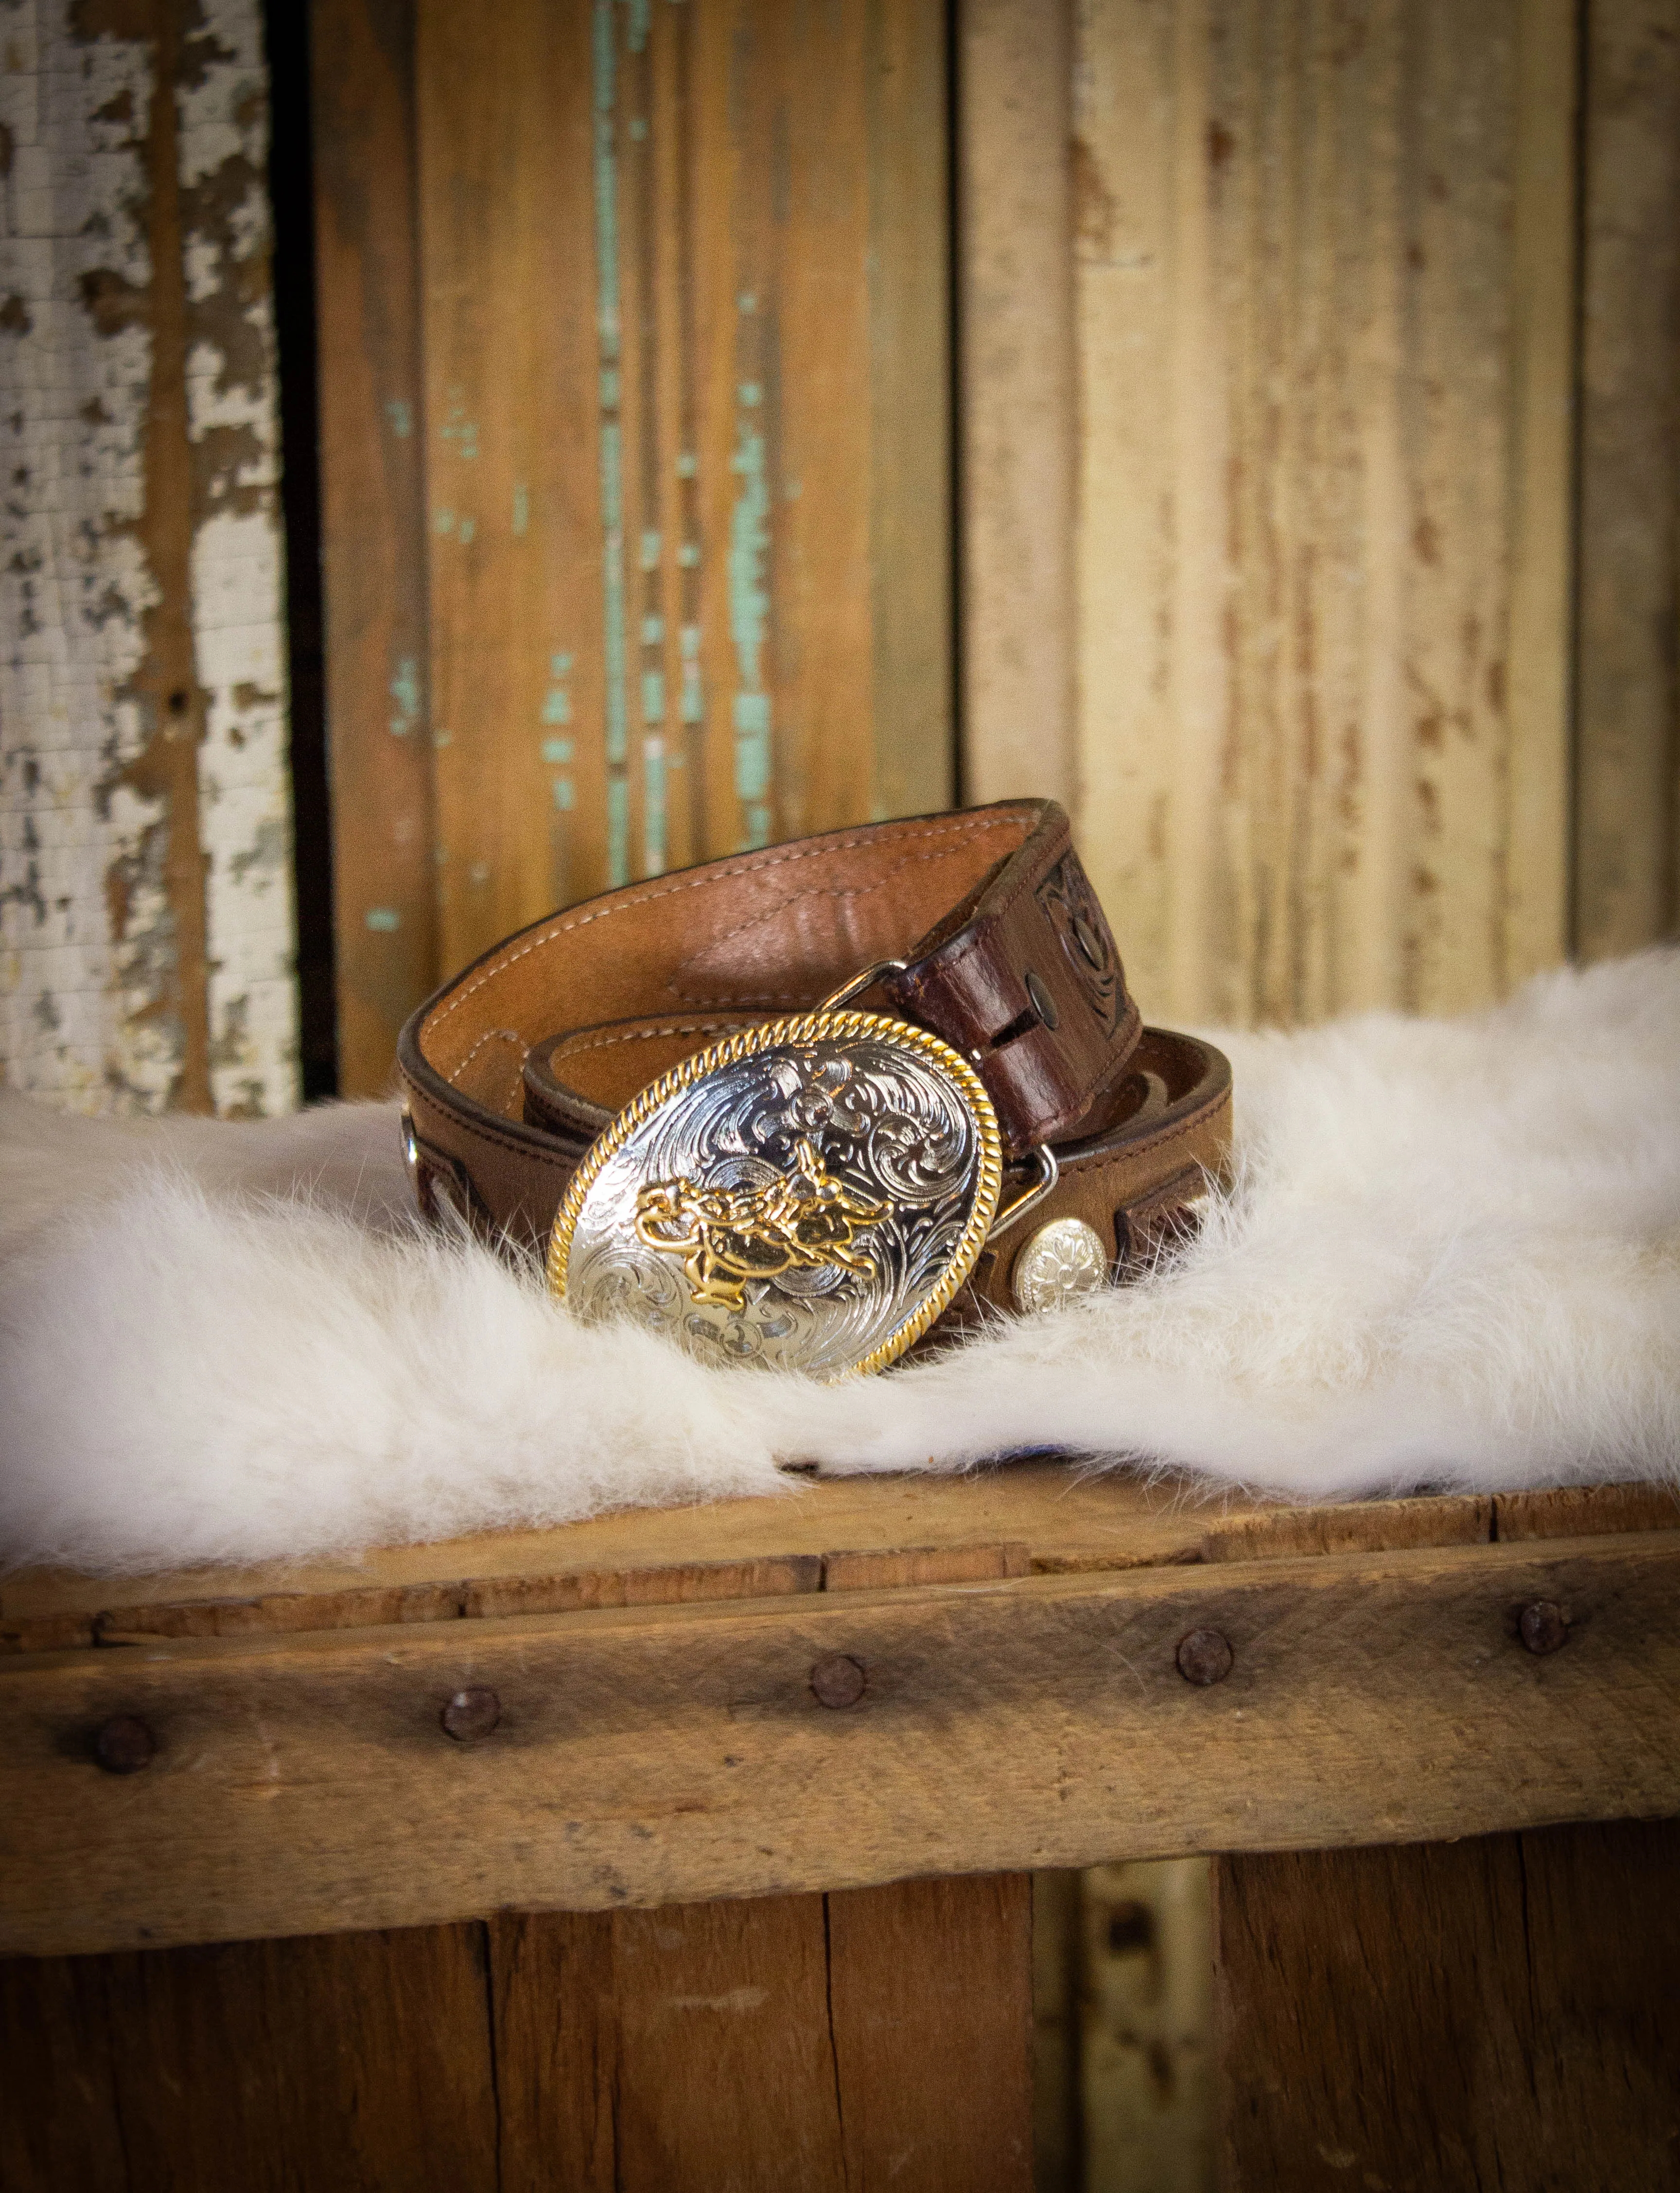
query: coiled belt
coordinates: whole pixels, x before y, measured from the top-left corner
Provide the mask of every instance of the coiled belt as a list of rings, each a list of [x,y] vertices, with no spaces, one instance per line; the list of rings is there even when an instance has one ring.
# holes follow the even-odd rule
[[[487,1236],[546,1250],[551,1285],[583,1315],[631,1314],[717,1360],[756,1360],[831,1377],[883,1366],[931,1330],[980,1316],[982,1303],[1026,1311],[1135,1274],[1194,1222],[1195,1206],[1229,1154],[1231,1071],[1221,1053],[1189,1036],[1142,1027],[1108,925],[1054,802],[1017,801],[848,830],[743,854],[605,893],[516,933],[442,988],[410,1018],[398,1042],[407,1150],[421,1211],[450,1211]]]

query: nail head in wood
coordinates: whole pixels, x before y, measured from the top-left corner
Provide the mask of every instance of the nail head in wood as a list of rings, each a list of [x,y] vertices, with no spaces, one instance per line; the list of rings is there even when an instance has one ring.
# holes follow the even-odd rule
[[[93,1749],[98,1765],[107,1772],[127,1775],[139,1771],[149,1765],[157,1748],[151,1732],[141,1720],[131,1715],[117,1715],[109,1720],[97,1731]]]
[[[1181,1675],[1189,1682],[1203,1687],[1222,1681],[1230,1672],[1235,1658],[1230,1643],[1221,1633],[1209,1629],[1197,1629],[1187,1634],[1180,1642],[1175,1659]]]
[[[1541,1656],[1557,1651],[1567,1641],[1569,1625],[1558,1603],[1543,1600],[1528,1605],[1520,1614],[1519,1627],[1523,1643],[1530,1653]]]
[[[481,1740],[493,1732],[500,1721],[500,1709],[498,1694],[489,1687],[471,1686],[459,1691],[446,1703],[440,1718],[445,1732],[456,1741],[464,1743]]]
[[[853,1706],[862,1698],[867,1684],[864,1669],[857,1660],[846,1655],[831,1655],[816,1663],[810,1672],[810,1687],[821,1705],[837,1710]]]

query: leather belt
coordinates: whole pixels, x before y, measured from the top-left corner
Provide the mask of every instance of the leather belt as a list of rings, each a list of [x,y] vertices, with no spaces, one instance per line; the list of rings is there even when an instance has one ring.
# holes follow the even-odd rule
[[[904,1185],[904,1207],[934,1209],[928,1153],[970,1121],[996,1124],[991,1201],[969,1214],[969,1257],[961,1287],[937,1300],[937,1329],[980,1315],[980,1304],[1026,1308],[1094,1282],[1133,1275],[1193,1222],[1196,1205],[1229,1155],[1231,1073],[1222,1054],[1192,1037],[1141,1026],[1111,932],[1055,803],[1026,800],[838,832],[733,856],[610,891],[518,931],[436,993],[408,1022],[398,1044],[409,1157],[422,1213],[451,1212],[490,1239],[540,1250],[579,1223],[578,1185],[606,1198],[602,1153],[637,1105],[650,1120],[649,1093],[691,1113],[689,1149],[734,1151],[715,1178],[692,1181],[666,1153],[667,1182],[645,1182],[622,1231],[656,1275],[686,1272],[693,1331],[749,1354],[759,1345],[735,1313],[765,1292],[751,1275],[775,1265],[789,1315],[814,1315],[867,1266],[870,1229]],[[857,1128],[866,1093],[879,1117],[876,1171],[843,1182],[826,1153],[837,1121]],[[911,1154],[905,1112],[924,1102],[951,1109]],[[1003,1231],[995,1213],[1026,1202],[1035,1178],[1041,1187],[1032,1223]],[[650,1150],[677,1129],[638,1128]],[[774,1082],[780,1109],[767,1125],[763,1092]]]

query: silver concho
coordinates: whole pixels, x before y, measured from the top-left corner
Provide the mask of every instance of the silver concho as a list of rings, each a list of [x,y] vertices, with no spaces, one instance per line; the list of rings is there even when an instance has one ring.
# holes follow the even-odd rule
[[[551,1289],[584,1318],[629,1317],[677,1338],[702,1360],[757,1363],[831,1379],[884,1366],[921,1337],[969,1276],[993,1221],[1001,1187],[1002,1156],[996,1118],[980,1079],[958,1053],[924,1031],[869,1013],[822,1011],[769,1023],[729,1038],[675,1067],[622,1111],[587,1154],[557,1215],[547,1259]]]
[[[1108,1261],[1100,1237],[1090,1225],[1075,1217],[1054,1220],[1038,1229],[1018,1253],[1011,1274],[1011,1289],[1017,1308],[1026,1314],[1057,1308],[1077,1297],[1100,1287],[1108,1279]]]

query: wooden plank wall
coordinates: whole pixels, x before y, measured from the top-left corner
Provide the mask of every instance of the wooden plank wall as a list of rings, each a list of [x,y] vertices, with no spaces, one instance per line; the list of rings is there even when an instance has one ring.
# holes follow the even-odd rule
[[[407,2193],[597,2192],[734,2187],[744,2193],[827,2193],[889,2184],[917,2193],[1027,2193],[1031,2177],[1027,1883],[1017,1874],[606,1914],[500,1915],[462,1924],[83,1958],[0,1960],[0,2181],[13,2193],[95,2187],[131,2193],[222,2193],[222,2188],[388,2187]]]
[[[268,110],[258,0],[22,0],[5,10],[0,83],[0,1079],[81,1111],[211,1110],[245,1116],[287,1108],[296,1098],[296,1037],[276,394],[266,165]]]
[[[1147,1012],[1209,1020],[1300,1022],[1374,1004],[1445,1012],[1476,1005],[1569,952],[1626,949],[1672,931],[1675,917],[1676,363],[1680,186],[1673,0],[1504,0],[1470,11],[1436,0],[1079,0],[1071,14],[1071,242],[1048,192],[988,201],[1014,231],[963,255],[963,447],[979,451],[1000,398],[986,342],[999,265],[1031,266],[1031,294],[1049,296],[1043,261],[1070,253],[1077,432],[1075,793],[1083,844]],[[965,519],[970,656],[1031,661],[1051,680],[1065,639],[1012,596],[982,515]],[[996,793],[1060,782],[1053,723],[1036,765],[1014,711],[968,681],[966,780]],[[1062,143],[1067,97],[1043,72],[1018,72],[1007,128],[984,99],[963,106],[962,174],[992,173],[1020,138]],[[963,80],[986,83],[1001,54],[1003,13],[974,0]],[[1009,36],[1054,49],[1065,0],[1031,0],[1009,15]],[[971,454],[963,493],[980,514],[993,479]],[[1047,448],[1043,422],[1029,417],[1019,438]]]
[[[329,652],[344,1091],[381,1086],[401,1017],[433,983],[516,926],[591,891],[747,845],[948,802],[952,789],[945,19],[934,0],[854,0],[792,9],[768,0],[513,0],[485,15],[426,0],[315,0]]]
[[[1680,917],[1679,743],[1676,599],[1680,598],[1680,0],[1596,0],[1586,14],[1584,219],[1585,270],[1581,376],[1579,802],[1575,919],[1578,945],[1591,957],[1625,951],[1673,931]]]

